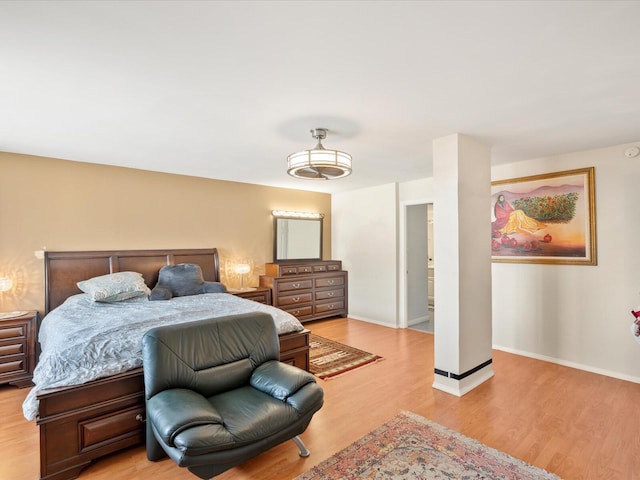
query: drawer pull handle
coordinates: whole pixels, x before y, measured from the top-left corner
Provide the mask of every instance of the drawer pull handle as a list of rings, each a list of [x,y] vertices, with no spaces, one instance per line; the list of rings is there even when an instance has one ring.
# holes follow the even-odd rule
[[[143,414],[137,414],[135,418],[138,421],[142,423],[145,423],[146,421],[142,415]]]
[[[333,306],[335,305],[332,304],[328,305],[328,307],[329,309],[333,309],[335,307]]]
[[[295,310],[294,312],[293,310],[293,314],[296,316],[297,316],[301,313],[300,312],[299,310]]]
[[[300,288],[300,283],[293,283],[292,286],[294,288]]]
[[[299,302],[300,301],[300,297],[294,297],[291,299],[295,302]]]
[[[330,285],[333,285],[334,284],[334,280],[333,279],[329,279],[327,283]]]
[[[328,296],[331,297],[335,296],[334,295],[334,292],[328,292]]]

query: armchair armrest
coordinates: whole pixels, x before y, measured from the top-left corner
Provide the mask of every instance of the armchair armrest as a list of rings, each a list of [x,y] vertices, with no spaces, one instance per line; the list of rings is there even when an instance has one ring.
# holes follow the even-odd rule
[[[285,401],[303,387],[310,383],[316,383],[315,377],[311,374],[299,368],[273,360],[266,362],[256,368],[252,374],[250,381],[251,386],[281,401]]]
[[[170,389],[160,392],[147,400],[146,407],[147,421],[151,422],[156,431],[167,445],[174,446],[174,440],[177,435],[186,429],[199,425],[210,424],[223,424],[222,417],[204,396],[194,391],[186,389]]]

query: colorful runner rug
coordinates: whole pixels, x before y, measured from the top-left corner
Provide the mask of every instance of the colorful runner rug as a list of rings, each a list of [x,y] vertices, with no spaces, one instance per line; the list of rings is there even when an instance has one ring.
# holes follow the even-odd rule
[[[480,479],[485,480],[560,480],[557,476],[480,443],[410,412],[402,412],[389,422],[379,427],[294,480],[343,480],[347,479],[370,480]]]
[[[383,359],[382,357],[343,344],[311,333],[310,338],[310,372],[322,379],[329,379]]]

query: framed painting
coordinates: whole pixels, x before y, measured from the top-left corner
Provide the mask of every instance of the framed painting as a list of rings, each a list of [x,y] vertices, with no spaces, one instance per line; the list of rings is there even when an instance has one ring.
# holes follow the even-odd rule
[[[596,265],[596,233],[594,175],[594,167],[565,171],[491,182],[492,234],[492,258],[493,262]]]

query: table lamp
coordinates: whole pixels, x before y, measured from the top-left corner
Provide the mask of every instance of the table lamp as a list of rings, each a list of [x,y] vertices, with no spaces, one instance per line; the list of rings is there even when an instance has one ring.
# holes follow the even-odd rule
[[[251,268],[249,264],[236,264],[235,267],[235,271],[236,273],[241,275],[241,283],[239,291],[248,291],[255,290],[255,288],[251,287],[244,287],[244,275],[250,272]]]
[[[10,277],[0,276],[0,294],[9,291],[13,286],[13,282]],[[27,311],[14,311],[12,312],[6,312],[4,313],[0,312],[0,320],[8,319],[18,317],[24,315]]]

